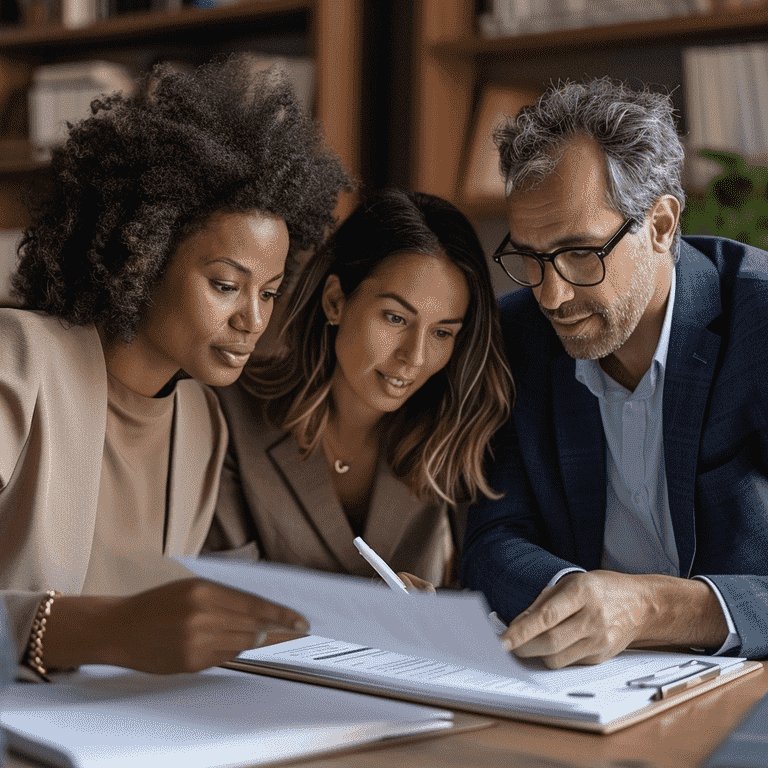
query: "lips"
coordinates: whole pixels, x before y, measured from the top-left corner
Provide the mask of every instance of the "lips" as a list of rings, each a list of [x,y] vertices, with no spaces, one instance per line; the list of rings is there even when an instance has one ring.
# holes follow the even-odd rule
[[[568,326],[575,325],[587,319],[592,316],[592,313],[576,318],[569,317],[564,319],[554,318],[550,318],[555,322],[559,324]]]
[[[404,391],[413,383],[413,379],[408,379],[398,376],[391,376],[379,371],[377,372],[385,382],[395,389]]]
[[[252,346],[244,344],[234,344],[223,346],[213,346],[213,348],[227,365],[234,368],[240,368],[244,366],[248,360],[253,350]]]

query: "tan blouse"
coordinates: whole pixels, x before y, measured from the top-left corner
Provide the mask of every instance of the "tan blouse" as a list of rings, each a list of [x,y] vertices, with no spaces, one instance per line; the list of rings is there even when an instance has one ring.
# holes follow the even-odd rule
[[[134,392],[107,373],[108,396],[105,440],[93,543],[82,594],[112,594],[123,591],[126,561],[134,560],[138,569],[145,553],[162,554],[166,535],[168,474],[174,406],[174,392],[162,398],[146,397]]]

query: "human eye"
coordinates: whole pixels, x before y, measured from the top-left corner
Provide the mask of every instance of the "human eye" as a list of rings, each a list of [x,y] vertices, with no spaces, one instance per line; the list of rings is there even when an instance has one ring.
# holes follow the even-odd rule
[[[594,251],[587,249],[573,249],[562,253],[561,256],[571,260],[586,260],[594,256]]]
[[[261,295],[263,301],[273,301],[277,299],[281,295],[281,291],[277,289],[268,289],[261,292],[263,293]]]
[[[436,329],[434,333],[437,338],[442,339],[448,339],[454,337],[454,333],[448,329],[440,328]]]
[[[405,325],[405,319],[401,316],[391,312],[384,312],[385,318],[390,322],[397,325]]]
[[[210,280],[211,284],[217,292],[223,293],[227,293],[234,292],[238,290],[238,286],[234,284],[222,281],[214,280]]]

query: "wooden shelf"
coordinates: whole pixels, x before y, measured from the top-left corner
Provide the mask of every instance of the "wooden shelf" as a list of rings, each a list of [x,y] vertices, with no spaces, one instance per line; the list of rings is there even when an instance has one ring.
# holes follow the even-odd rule
[[[732,11],[719,10],[708,14],[675,17],[490,39],[483,38],[476,32],[475,0],[416,0],[416,38],[414,48],[414,131],[411,148],[412,184],[415,188],[445,197],[455,203],[475,221],[505,218],[504,205],[502,201],[465,199],[461,177],[465,163],[467,142],[472,130],[473,113],[480,88],[486,82],[501,82],[528,87],[565,76],[562,71],[564,62],[573,63],[571,70],[576,71],[584,61],[583,76],[613,75],[616,70],[633,73],[633,52],[621,62],[623,51],[642,49],[640,59],[645,71],[659,71],[642,81],[666,88],[671,93],[681,84],[679,70],[674,79],[665,80],[663,62],[656,68],[650,60],[654,48],[669,48],[768,40],[768,0],[759,7]]]
[[[516,53],[535,54],[562,51],[594,50],[600,48],[614,48],[623,44],[647,45],[655,42],[664,43],[701,44],[703,34],[709,43],[747,31],[765,31],[768,27],[768,8],[763,7],[758,9],[741,10],[736,12],[676,17],[585,28],[560,30],[549,32],[490,39],[476,35],[435,40],[432,44],[432,50],[439,55],[454,55],[476,57],[495,57]]]
[[[244,0],[242,2],[211,9],[183,8],[177,11],[151,11],[129,14],[95,22],[83,27],[71,29],[58,24],[44,24],[28,27],[21,27],[0,32],[0,51],[61,48],[77,45],[90,45],[126,41],[135,46],[140,38],[181,32],[205,27],[220,26],[230,26],[234,23],[281,17],[310,12],[316,4],[308,0]]]
[[[361,0],[242,0],[233,4],[211,9],[183,8],[176,11],[150,11],[115,17],[72,30],[56,24],[0,29],[0,85],[21,68],[30,83],[34,67],[44,62],[53,63],[73,58],[86,59],[97,57],[110,48],[140,49],[149,46],[203,45],[213,50],[249,35],[299,33],[306,39],[306,48],[316,64],[314,112],[324,131],[327,143],[355,178],[360,176],[360,143],[361,137],[360,78],[362,10]],[[21,196],[32,175],[48,166],[23,146],[18,153],[6,151],[0,159],[0,191],[7,190],[5,197],[0,196],[0,227],[21,227],[26,225],[24,208],[8,203]],[[346,215],[354,205],[354,195],[344,193],[336,212],[339,217]]]
[[[20,160],[16,160],[4,158],[0,158],[0,174],[4,175],[26,173],[42,170],[48,167],[49,161],[45,160],[30,158],[25,158]]]

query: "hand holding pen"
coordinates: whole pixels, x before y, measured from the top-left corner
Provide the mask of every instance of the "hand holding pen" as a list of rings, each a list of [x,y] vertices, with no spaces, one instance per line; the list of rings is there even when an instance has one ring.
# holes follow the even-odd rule
[[[435,593],[435,587],[431,583],[412,574],[403,572],[396,574],[380,556],[359,537],[356,537],[353,542],[363,558],[372,566],[377,573],[392,590],[405,592],[416,591]]]
[[[360,538],[356,537],[353,541],[355,546],[363,557],[381,577],[389,587],[395,590],[407,593],[414,590],[408,588],[409,585],[419,591],[425,591],[435,593],[435,588],[431,583],[410,574],[404,573],[396,574],[381,557]],[[506,631],[507,627],[493,611],[488,617],[489,622],[497,635]],[[408,580],[408,585],[404,582]]]

